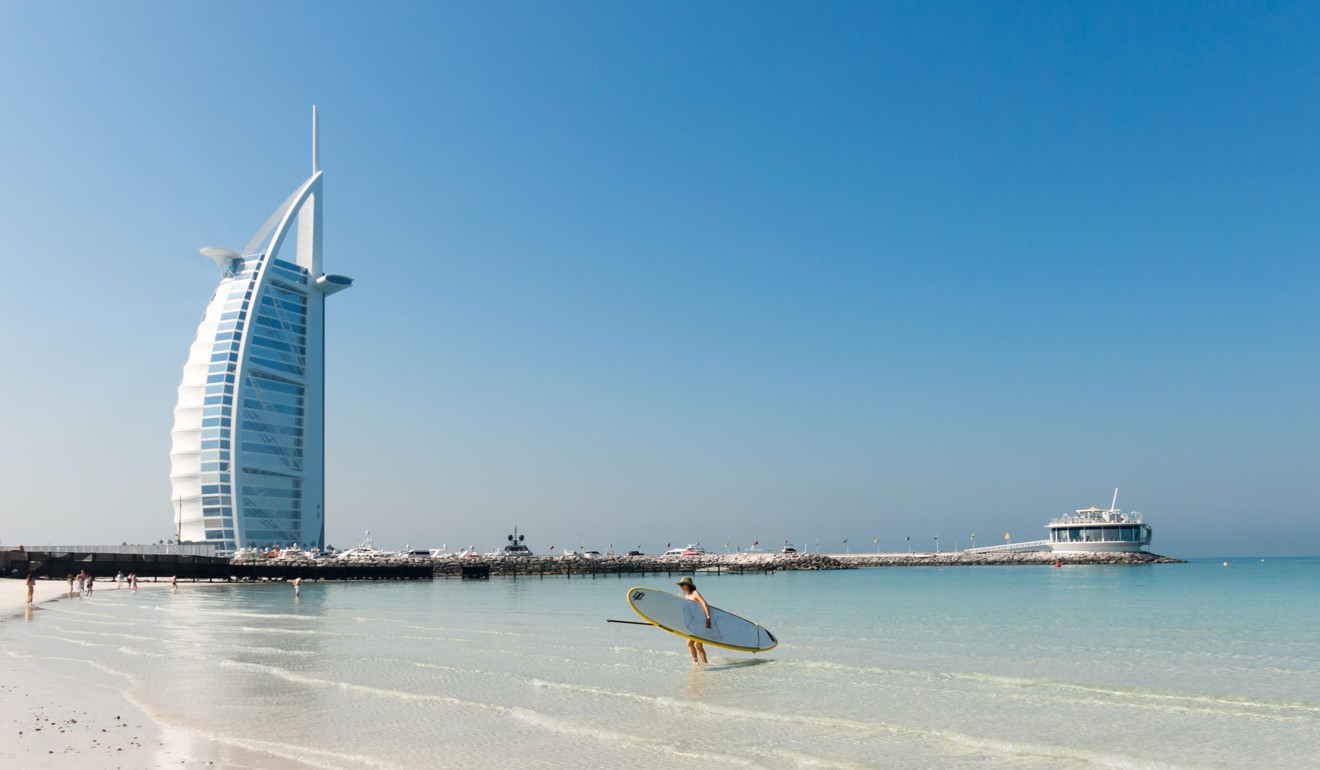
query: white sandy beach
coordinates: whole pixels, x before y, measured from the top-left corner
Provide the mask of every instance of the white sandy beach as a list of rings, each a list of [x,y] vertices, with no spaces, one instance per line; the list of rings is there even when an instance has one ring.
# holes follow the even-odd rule
[[[75,660],[62,661],[62,666],[19,656],[7,650],[0,654],[4,675],[0,680],[0,735],[0,767],[70,770],[213,767],[294,770],[308,765],[218,742],[168,725],[168,719],[144,711],[131,698],[132,683],[125,677]],[[40,624],[56,602],[81,602],[94,607],[97,595],[106,592],[129,592],[127,585],[115,590],[113,579],[99,584],[91,597],[70,597],[67,581],[37,580],[33,607],[26,606],[26,584],[20,579],[0,579],[0,624],[19,623]],[[139,582],[139,592],[170,590],[170,582]],[[180,590],[195,589],[193,584],[180,583]]]

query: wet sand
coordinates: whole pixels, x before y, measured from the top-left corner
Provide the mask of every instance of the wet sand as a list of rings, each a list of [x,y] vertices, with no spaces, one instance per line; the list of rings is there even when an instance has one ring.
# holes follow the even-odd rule
[[[143,768],[258,768],[273,770],[299,770],[309,765],[215,741],[207,737],[169,726],[168,715],[148,714],[131,699],[132,683],[125,676],[73,659],[41,659],[19,656],[8,650],[0,652],[4,672],[0,692],[0,767],[58,770],[139,770]],[[23,580],[0,579],[0,624],[20,623],[41,624],[46,613],[58,614],[51,602],[82,602],[94,608],[97,594],[116,591],[112,580],[97,586],[90,598],[69,596],[67,581],[37,580],[33,607],[26,606],[26,586]],[[139,592],[170,590],[170,582],[139,583]],[[197,588],[190,584],[180,583],[179,591]],[[130,592],[126,584],[119,592]]]

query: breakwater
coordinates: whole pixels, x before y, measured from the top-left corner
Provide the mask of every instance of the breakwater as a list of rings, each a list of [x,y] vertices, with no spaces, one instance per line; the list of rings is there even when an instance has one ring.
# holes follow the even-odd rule
[[[567,578],[657,574],[672,575],[688,575],[704,573],[735,574],[770,572],[782,570],[824,570],[849,569],[853,566],[827,556],[814,554],[707,554],[698,556],[674,557],[650,556],[607,556],[591,558],[529,557],[473,558],[437,560],[433,564],[436,577],[462,577],[464,569],[484,568],[490,576],[519,577],[563,576]]]
[[[886,567],[1024,565],[1052,566],[1056,563],[1063,565],[1124,565],[1170,563],[1185,563],[1185,560],[1146,552],[1057,553],[1049,551],[1036,551],[976,553],[958,551],[938,554],[926,553],[854,554],[834,555],[832,558],[857,567]]]
[[[912,553],[861,554],[765,553],[711,554],[677,557],[649,556],[606,556],[591,558],[542,557],[538,556],[448,558],[388,557],[347,563],[360,570],[370,566],[426,571],[437,578],[485,578],[489,577],[528,578],[562,577],[567,579],[659,575],[739,574],[796,571],[853,569],[867,567],[929,567],[1007,565],[1036,565],[1127,564],[1179,563],[1183,560],[1147,553],[1081,553],[1057,554],[1045,551],[979,554],[962,552],[934,554]],[[304,578],[310,577],[308,571],[328,570],[344,563],[333,560],[274,560],[258,559],[234,563],[276,566],[290,577],[301,571]]]
[[[251,558],[238,560],[190,555],[30,552],[0,552],[0,574],[20,576],[34,570],[40,577],[59,578],[84,570],[100,578],[111,578],[119,571],[150,579],[175,576],[185,580],[287,580],[300,577],[306,580],[383,580],[443,578],[530,577],[589,578],[632,575],[734,574],[889,567],[937,567],[1003,565],[1115,565],[1180,563],[1184,560],[1143,552],[1117,553],[1054,553],[1047,551],[972,553],[967,552],[854,554],[770,553],[707,554],[696,556],[606,556],[593,558],[529,557],[426,558],[398,556],[364,560]]]
[[[705,573],[737,574],[791,570],[822,570],[851,569],[855,566],[822,554],[707,554],[699,556],[677,557],[647,556],[607,556],[588,558],[540,557],[536,556],[440,558],[394,556],[344,561],[329,559],[245,559],[232,562],[234,569],[257,567],[276,568],[291,577],[300,572],[306,580],[312,571],[329,571],[345,565],[354,570],[381,569],[405,569],[411,572],[419,570],[437,578],[510,577],[600,577],[649,574],[686,575]]]

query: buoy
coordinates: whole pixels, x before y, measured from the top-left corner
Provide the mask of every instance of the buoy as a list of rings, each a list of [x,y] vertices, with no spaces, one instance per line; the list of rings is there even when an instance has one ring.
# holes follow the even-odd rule
[[[1057,558],[1053,566],[1056,568],[1060,568],[1061,567],[1061,563]]]

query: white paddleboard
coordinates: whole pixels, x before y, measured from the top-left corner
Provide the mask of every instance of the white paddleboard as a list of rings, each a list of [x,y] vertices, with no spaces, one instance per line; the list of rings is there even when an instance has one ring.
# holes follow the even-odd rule
[[[689,639],[725,648],[750,652],[768,651],[779,643],[771,632],[755,623],[710,605],[711,627],[705,628],[705,615],[698,603],[670,593],[651,588],[635,587],[628,590],[628,603],[638,615],[659,628]]]

